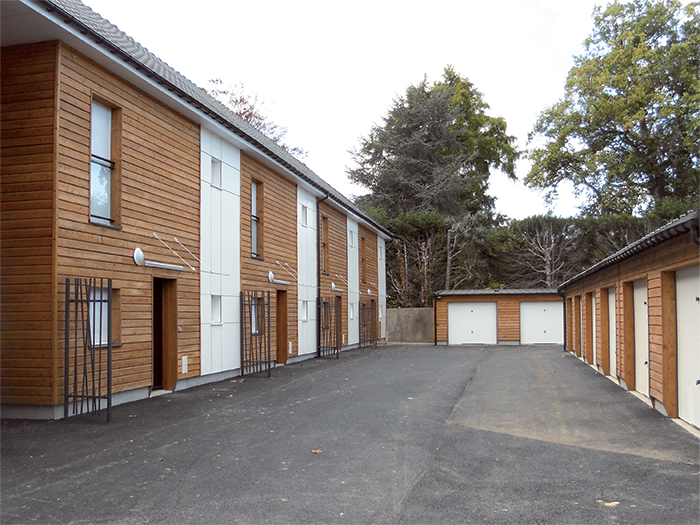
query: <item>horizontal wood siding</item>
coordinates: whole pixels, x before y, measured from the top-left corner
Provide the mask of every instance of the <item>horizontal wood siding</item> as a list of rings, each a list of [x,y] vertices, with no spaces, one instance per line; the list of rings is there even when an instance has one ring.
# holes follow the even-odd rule
[[[348,278],[347,265],[348,261],[347,246],[347,219],[345,214],[325,202],[320,205],[321,218],[327,218],[329,226],[328,242],[329,258],[329,266],[326,272],[321,272],[321,297],[328,297],[341,296],[341,319],[343,320],[341,332],[341,341],[348,341],[348,285],[337,276],[340,276],[347,282]],[[337,288],[342,289],[342,293],[332,292],[332,283],[335,283]]]
[[[298,355],[298,339],[297,288],[295,279],[276,263],[287,264],[296,271],[297,267],[297,189],[295,184],[242,152],[241,162],[241,289],[245,291],[271,291],[271,343],[273,359],[276,358],[277,331],[276,298],[276,289],[287,291],[287,303],[288,341],[292,342],[292,355]],[[251,187],[253,180],[262,184],[262,207],[257,211],[261,219],[263,237],[262,257],[254,257],[251,241]],[[290,286],[271,284],[267,278],[270,271],[274,273],[276,279],[291,282]]]
[[[497,302],[497,337],[499,342],[520,342],[520,303],[525,302],[533,302],[544,301],[561,302],[562,298],[556,294],[541,294],[527,295],[507,294],[501,295],[486,294],[482,295],[446,296],[435,302],[436,314],[436,336],[438,342],[448,342],[448,330],[447,305],[452,302]]]
[[[664,290],[669,288],[669,276],[664,274],[699,264],[700,252],[690,237],[690,233],[663,243],[592,275],[567,287],[564,292],[567,297],[588,293],[596,293],[596,318],[601,321],[600,298],[602,291],[615,286],[615,305],[608,306],[615,309],[616,331],[617,336],[618,376],[624,379],[630,389],[634,388],[633,314],[631,301],[624,298],[623,285],[630,287],[635,280],[643,279],[647,280],[649,327],[649,380],[650,396],[663,403],[668,415],[674,418],[677,411],[677,390],[675,364],[675,347],[665,333],[676,328],[669,326],[665,319],[674,313],[670,311],[668,315],[664,312],[664,304],[666,309],[675,308],[675,303],[663,298]],[[596,341],[603,341],[599,327]],[[602,349],[598,347],[596,351],[600,359]],[[610,369],[614,370],[614,363],[609,363]],[[603,323],[598,322],[597,326],[602,327]]]
[[[199,256],[200,148],[199,127],[68,47],[61,44],[59,61],[58,204],[58,285],[68,277],[104,277],[113,279],[113,287],[121,292],[121,346],[114,350],[114,392],[152,386],[152,299],[153,277],[177,279],[177,324],[180,329],[177,342],[178,374],[182,370],[181,358],[188,355],[188,373],[177,378],[198,376],[200,367],[200,324],[199,273],[191,270],[155,237],[154,232],[197,268],[198,263],[173,241],[176,236],[194,255]],[[94,97],[116,108],[121,115],[120,150],[115,156],[121,175],[121,188],[117,197],[121,230],[90,223],[89,196],[91,103]],[[186,266],[183,272],[135,266],[132,257],[135,247],[143,249],[146,260]],[[58,372],[58,389],[62,393],[62,365]],[[59,301],[61,313],[63,309],[61,294]],[[62,312],[58,324],[62,327]]]
[[[49,405],[55,400],[54,382],[55,378],[55,291],[53,286],[54,172],[54,121],[57,43],[44,43],[34,45],[3,48],[1,62],[0,134],[2,138],[0,154],[2,173],[0,180],[0,295],[0,338],[2,342],[0,353],[0,401],[4,404]]]

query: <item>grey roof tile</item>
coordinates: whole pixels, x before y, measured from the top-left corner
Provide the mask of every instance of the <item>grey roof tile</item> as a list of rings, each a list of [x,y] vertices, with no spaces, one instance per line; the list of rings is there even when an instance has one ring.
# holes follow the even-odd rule
[[[142,70],[146,76],[151,77],[198,109],[210,115],[246,141],[263,151],[293,173],[326,194],[340,205],[363,219],[386,235],[391,236],[389,232],[356,206],[348,199],[283,148],[254,128],[239,116],[118,28],[78,0],[39,0],[47,7],[61,13],[67,21],[76,25],[85,33],[89,33],[97,45],[105,47]]]

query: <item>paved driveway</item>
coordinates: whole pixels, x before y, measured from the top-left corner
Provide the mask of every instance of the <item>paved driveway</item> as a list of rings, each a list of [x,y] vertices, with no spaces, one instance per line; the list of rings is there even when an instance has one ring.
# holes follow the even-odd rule
[[[338,359],[312,360],[274,369],[272,378],[256,377],[225,381],[114,408],[112,424],[76,418],[55,422],[2,421],[1,523],[479,523],[699,523],[699,439],[557,347],[448,347],[395,345],[347,352]]]

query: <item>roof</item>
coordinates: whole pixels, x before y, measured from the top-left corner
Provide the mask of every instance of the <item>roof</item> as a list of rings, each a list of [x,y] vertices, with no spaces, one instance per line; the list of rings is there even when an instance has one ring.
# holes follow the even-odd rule
[[[283,148],[254,128],[243,119],[115,26],[78,0],[28,0],[33,4],[43,7],[46,11],[58,13],[62,22],[74,26],[82,33],[90,37],[93,47],[99,47],[129,63],[147,77],[171,92],[172,98],[180,98],[197,110],[204,113],[247,142],[262,150],[278,164],[295,176],[301,179],[362,220],[390,239],[391,234],[339,192]]]
[[[558,287],[559,292],[563,290],[574,283],[603,269],[616,264],[633,256],[671,239],[684,235],[690,232],[697,244],[699,227],[698,210],[693,210],[642,238],[596,264],[565,282]]]
[[[469,296],[498,295],[535,295],[558,294],[557,289],[475,289],[468,289],[464,290],[442,290],[434,293],[434,296],[439,298],[443,296]]]

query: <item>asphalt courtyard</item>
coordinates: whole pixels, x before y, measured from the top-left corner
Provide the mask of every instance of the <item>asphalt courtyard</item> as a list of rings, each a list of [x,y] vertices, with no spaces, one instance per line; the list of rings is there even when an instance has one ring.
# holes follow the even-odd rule
[[[114,407],[112,422],[77,417],[62,421],[2,421],[1,523],[694,523],[700,523],[699,436],[668,419],[556,346],[437,347],[430,345],[391,345],[345,352],[339,359],[315,359],[274,369],[271,378],[252,375]]]

